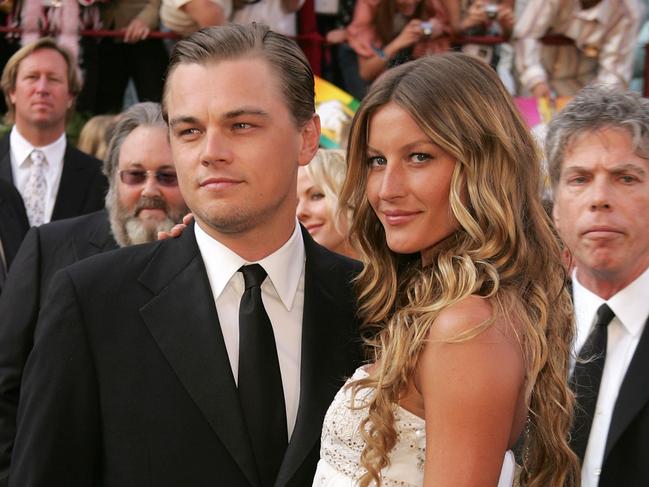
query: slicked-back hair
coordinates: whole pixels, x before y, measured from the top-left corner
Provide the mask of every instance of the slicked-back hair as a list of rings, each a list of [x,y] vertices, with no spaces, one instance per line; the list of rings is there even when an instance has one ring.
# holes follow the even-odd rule
[[[167,72],[163,102],[163,113],[166,121],[167,117],[166,104],[169,88],[169,81],[175,69],[182,64],[194,64],[205,65],[219,61],[240,59],[246,57],[255,57],[266,60],[279,77],[279,85],[290,112],[297,126],[302,126],[315,115],[314,77],[309,63],[304,54],[294,41],[285,36],[270,30],[268,26],[254,22],[246,25],[232,24],[204,28],[176,44],[172,52]]]
[[[66,71],[67,75],[68,91],[70,95],[74,98],[81,92],[82,84],[78,66],[74,57],[67,49],[59,45],[56,40],[50,37],[44,37],[24,46],[11,56],[3,70],[0,85],[4,93],[5,100],[7,107],[6,121],[10,123],[14,123],[15,107],[10,98],[10,93],[15,91],[19,67],[22,61],[35,52],[44,49],[50,49],[56,51],[64,58],[67,67]],[[74,109],[73,105],[67,112],[68,118]]]
[[[159,127],[166,128],[166,124],[162,116],[161,108],[160,104],[152,102],[142,102],[132,106],[120,116],[112,132],[112,136],[109,142],[103,166],[103,171],[108,179],[111,188],[113,187],[115,174],[118,166],[119,158],[122,146],[126,138],[137,128],[141,126],[148,127]]]
[[[577,136],[587,132],[592,132],[604,128],[619,128],[627,131],[631,137],[635,154],[645,159],[649,159],[649,100],[630,90],[617,87],[598,85],[593,85],[585,88],[574,97],[568,104],[549,124],[545,142],[545,148],[552,186],[556,187],[559,181],[564,157]]]

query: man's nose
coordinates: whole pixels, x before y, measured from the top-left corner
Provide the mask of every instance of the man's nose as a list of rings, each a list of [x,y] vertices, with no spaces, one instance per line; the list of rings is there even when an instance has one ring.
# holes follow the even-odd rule
[[[45,92],[49,91],[49,82],[46,76],[40,76],[37,80],[36,84],[36,88],[37,92]]]
[[[154,172],[147,172],[146,178],[144,182],[144,186],[142,188],[142,192],[141,192],[143,196],[153,196],[160,195],[161,193],[160,187],[159,183],[157,179],[157,174]]]
[[[225,138],[215,130],[208,130],[202,150],[201,155],[201,162],[205,165],[220,162],[229,162],[231,159],[231,154],[227,144]]]
[[[610,209],[612,201],[612,191],[611,184],[607,177],[601,176],[595,178],[590,188],[590,206],[592,210],[605,209]]]

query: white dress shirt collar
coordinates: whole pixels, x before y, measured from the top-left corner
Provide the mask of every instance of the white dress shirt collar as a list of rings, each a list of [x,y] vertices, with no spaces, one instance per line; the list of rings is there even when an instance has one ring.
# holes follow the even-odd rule
[[[305,250],[300,228],[296,219],[296,226],[291,236],[283,246],[268,256],[256,262],[263,267],[287,311],[292,309],[305,260]],[[247,261],[221,243],[209,236],[197,222],[194,226],[197,243],[202,255],[215,299],[218,299],[232,277],[237,272],[241,266],[252,263]]]
[[[649,267],[642,274],[626,287],[606,301],[583,286],[578,280],[576,269],[573,273],[573,289],[576,324],[593,324],[598,307],[606,302],[629,334],[636,337],[642,333],[646,321],[649,314],[649,299],[647,299],[647,293],[649,289]],[[587,337],[578,337],[578,344],[584,343],[579,338],[585,339]],[[579,331],[584,328],[577,326]]]
[[[62,164],[66,146],[66,137],[64,132],[60,137],[52,143],[42,147],[37,147],[33,145],[20,133],[14,124],[10,134],[10,146],[17,163],[19,167],[24,167],[33,149],[37,149],[43,152],[47,161],[47,165],[57,167]]]

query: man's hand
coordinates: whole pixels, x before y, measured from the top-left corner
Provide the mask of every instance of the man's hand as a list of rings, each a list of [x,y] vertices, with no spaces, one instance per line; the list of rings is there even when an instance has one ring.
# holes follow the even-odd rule
[[[157,239],[160,240],[164,240],[170,238],[174,238],[179,237],[191,222],[193,219],[193,213],[189,213],[183,217],[182,223],[177,224],[173,227],[167,232],[162,231],[158,232]]]
[[[149,26],[139,19],[135,17],[130,23],[127,27],[125,33],[124,37],[124,41],[128,43],[134,43],[138,42],[147,38],[151,30],[150,30]]]

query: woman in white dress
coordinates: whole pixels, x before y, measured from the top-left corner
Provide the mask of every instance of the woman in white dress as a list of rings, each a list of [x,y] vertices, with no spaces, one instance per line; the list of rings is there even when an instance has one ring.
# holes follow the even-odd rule
[[[351,229],[365,266],[357,281],[363,331],[371,363],[357,371],[336,397],[325,418],[320,459],[314,486],[427,486],[453,487],[512,486],[515,464],[510,449],[524,432],[523,463],[516,475],[521,486],[574,486],[578,478],[578,463],[567,442],[573,399],[567,384],[570,345],[573,334],[571,308],[557,242],[539,197],[541,175],[538,154],[528,130],[494,71],[480,61],[458,54],[426,57],[388,71],[371,88],[353,121],[348,156],[349,170],[341,199],[355,208]]]

